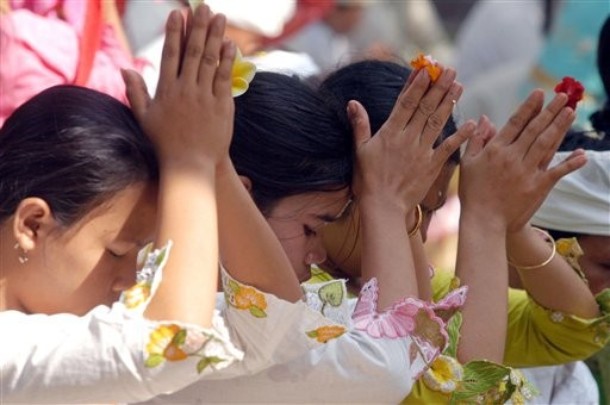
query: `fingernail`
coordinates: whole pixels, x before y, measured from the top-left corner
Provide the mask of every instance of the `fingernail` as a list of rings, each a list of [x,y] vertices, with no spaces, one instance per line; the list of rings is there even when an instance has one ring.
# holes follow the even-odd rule
[[[347,105],[347,110],[348,118],[352,120],[355,112],[355,108],[352,102],[350,100]]]

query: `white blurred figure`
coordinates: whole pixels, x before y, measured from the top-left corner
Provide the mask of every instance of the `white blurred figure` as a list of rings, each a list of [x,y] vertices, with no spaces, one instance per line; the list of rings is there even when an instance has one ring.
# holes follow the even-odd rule
[[[364,0],[336,0],[334,7],[321,19],[311,23],[282,41],[282,47],[287,50],[295,52],[301,52],[309,54],[322,71],[332,70],[349,61],[355,52],[350,41],[349,34],[360,27],[364,14],[364,10],[370,3]]]
[[[463,84],[469,85],[482,74],[488,72],[497,67],[513,62],[518,61],[525,66],[530,66],[534,63],[542,48],[544,42],[545,6],[545,0],[503,1],[495,0],[479,0],[472,8],[456,34],[455,47],[455,62],[458,78]]]
[[[255,63],[260,70],[272,70],[295,74],[305,77],[316,74],[320,71],[317,66],[308,55],[264,49],[264,45],[267,39],[277,37],[282,33],[284,26],[293,16],[296,10],[296,0],[284,0],[280,1],[270,0],[205,0],[206,3],[214,13],[223,13],[227,19],[225,34],[232,39],[245,57]],[[139,50],[137,54],[149,62],[143,73],[149,92],[154,95],[159,71],[159,62],[161,58],[164,36],[160,34],[148,44]],[[187,1],[179,1],[182,6],[189,6]],[[162,0],[172,3],[176,0]]]
[[[384,54],[392,56],[398,56],[409,61],[418,52],[431,54],[445,65],[451,65],[453,61],[453,49],[444,25],[433,2],[429,0],[420,0],[418,1],[378,1],[368,2],[364,12],[363,20],[358,29],[352,31],[349,35],[352,47],[359,54],[383,58]]]

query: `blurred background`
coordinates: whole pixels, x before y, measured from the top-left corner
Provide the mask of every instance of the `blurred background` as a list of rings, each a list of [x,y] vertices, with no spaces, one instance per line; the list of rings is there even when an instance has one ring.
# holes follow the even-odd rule
[[[458,123],[485,114],[500,128],[519,101],[536,86],[552,92],[552,87],[565,75],[573,76],[585,85],[586,95],[579,109],[577,126],[588,129],[588,115],[604,102],[605,96],[595,63],[598,30],[610,12],[610,0],[211,0],[206,0],[213,11],[225,13],[228,22],[227,35],[235,41],[244,56],[254,61],[260,69],[278,70],[308,78],[321,76],[346,63],[365,58],[390,59],[406,63],[420,52],[431,55],[446,66],[454,66],[466,90],[455,111]],[[124,89],[119,68],[135,69],[143,73],[152,94],[156,83],[165,19],[171,9],[193,7],[202,0],[0,0],[0,124],[19,105],[44,88],[63,83],[73,83],[92,87],[124,100]],[[431,226],[427,248],[434,264],[439,268],[453,268],[459,208],[454,180],[447,204],[437,212]]]

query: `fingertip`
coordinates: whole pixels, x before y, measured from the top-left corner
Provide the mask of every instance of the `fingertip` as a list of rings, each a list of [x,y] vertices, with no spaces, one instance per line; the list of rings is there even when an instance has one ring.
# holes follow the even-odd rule
[[[355,120],[358,116],[360,103],[356,100],[349,100],[347,106],[347,110],[348,116],[351,120]]]
[[[120,68],[120,73],[124,83],[127,87],[129,85],[130,77],[129,79],[129,74],[127,70],[128,69]]]
[[[468,119],[462,126],[463,130],[467,132],[468,133],[474,134],[475,131],[477,127],[477,125],[475,121],[471,119]]]

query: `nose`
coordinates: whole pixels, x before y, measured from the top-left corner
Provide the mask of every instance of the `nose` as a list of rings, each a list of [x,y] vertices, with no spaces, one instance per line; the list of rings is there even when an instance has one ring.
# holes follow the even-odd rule
[[[117,267],[115,271],[115,275],[112,286],[112,290],[119,293],[133,286],[136,282],[136,257],[128,254],[129,258],[124,258],[122,262]]]
[[[321,237],[315,243],[315,244],[307,254],[305,259],[306,265],[316,265],[324,262],[327,258],[327,252],[322,243]]]

